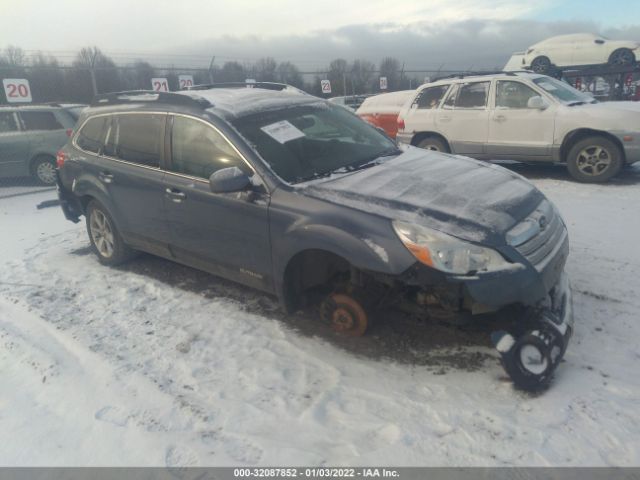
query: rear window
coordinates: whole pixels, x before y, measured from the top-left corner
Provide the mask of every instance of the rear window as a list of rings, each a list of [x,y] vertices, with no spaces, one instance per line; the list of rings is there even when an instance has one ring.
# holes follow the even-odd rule
[[[165,115],[157,114],[123,114],[113,115],[105,147],[105,155],[138,164],[158,168],[160,164],[161,150],[164,134]]]
[[[19,113],[26,130],[30,131],[39,130],[61,130],[65,128],[60,124],[53,112],[49,111],[44,111],[40,112],[36,111],[24,111]]]
[[[0,112],[0,133],[5,133],[17,131],[17,126],[13,112]]]
[[[93,153],[99,153],[103,145],[105,126],[108,120],[108,117],[104,116],[102,117],[96,117],[87,121],[79,132],[76,141],[76,145],[83,150]]]
[[[440,85],[442,86],[437,86],[423,89],[420,93],[418,97],[415,101],[418,109],[432,109],[437,108],[450,85]]]
[[[445,102],[445,106],[449,108],[470,109],[485,108],[487,104],[488,92],[489,92],[490,82],[473,82],[475,83],[457,84],[451,90],[450,94]]]

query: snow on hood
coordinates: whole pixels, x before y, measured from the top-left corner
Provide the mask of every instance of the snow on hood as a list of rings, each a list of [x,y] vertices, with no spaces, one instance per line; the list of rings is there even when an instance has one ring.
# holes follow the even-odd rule
[[[466,240],[497,246],[505,244],[504,233],[527,215],[544,199],[543,194],[524,178],[504,168],[464,157],[432,152],[410,147],[401,155],[378,165],[346,175],[307,185],[300,192],[310,196],[388,218],[414,222]]]
[[[601,102],[589,104],[582,105],[578,105],[570,108],[576,108],[583,111],[586,110],[591,110],[600,112],[605,111],[624,111],[640,113],[640,102],[628,101],[613,101],[609,102]]]

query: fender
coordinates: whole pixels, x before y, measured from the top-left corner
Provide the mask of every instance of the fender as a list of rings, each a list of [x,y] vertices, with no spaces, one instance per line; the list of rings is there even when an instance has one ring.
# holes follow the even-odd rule
[[[279,242],[274,245],[273,257],[274,261],[274,281],[278,297],[282,300],[284,296],[284,281],[286,269],[292,259],[302,252],[310,250],[322,250],[343,258],[356,268],[391,275],[399,275],[406,270],[417,261],[410,252],[392,235],[380,233],[376,234],[377,227],[366,230],[367,234],[361,238],[351,233],[337,227],[324,224],[317,224],[295,223],[283,234]],[[387,222],[377,222],[385,225],[391,229]]]
[[[116,226],[122,233],[121,224],[121,217],[117,208],[111,200],[105,186],[91,175],[82,174],[75,182],[72,187],[72,192],[77,198],[88,196],[93,198],[104,206],[116,224]]]

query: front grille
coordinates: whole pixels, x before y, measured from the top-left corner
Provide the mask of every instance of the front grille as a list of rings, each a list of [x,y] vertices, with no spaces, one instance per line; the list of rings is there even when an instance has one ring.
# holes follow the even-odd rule
[[[545,200],[530,215],[507,233],[507,242],[521,254],[536,268],[540,269],[546,264],[546,260],[562,245],[567,235],[566,229],[560,216],[549,201]]]

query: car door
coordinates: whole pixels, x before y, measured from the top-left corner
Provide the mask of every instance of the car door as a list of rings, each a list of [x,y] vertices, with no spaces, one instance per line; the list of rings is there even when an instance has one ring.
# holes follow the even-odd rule
[[[437,110],[451,84],[445,84],[424,88],[418,93],[408,109],[405,112],[403,116],[406,131],[418,132],[435,131]]]
[[[572,65],[591,65],[607,63],[608,59],[608,47],[607,43],[604,39],[596,37],[597,38],[589,38],[579,41],[574,42],[573,48]]]
[[[165,180],[165,200],[168,223],[171,231],[171,248],[174,255],[183,262],[233,280],[267,291],[272,290],[272,269],[268,217],[269,194],[251,166],[218,128],[198,118],[177,114],[170,117],[170,159]],[[228,167],[238,167],[252,177],[252,186],[247,191],[226,193],[212,193],[208,180],[212,173]]]
[[[164,172],[161,168],[163,162],[166,113],[158,112],[149,113],[131,112],[115,114],[109,117],[104,147],[94,166],[94,175],[102,185],[114,209],[112,213],[125,240],[133,246],[161,255],[169,255],[168,247],[170,239],[164,208]]]
[[[477,81],[453,84],[442,106],[436,116],[436,127],[443,134],[450,144],[453,153],[482,156],[485,151],[485,147],[488,137],[488,120],[489,116],[488,100],[491,81]]]
[[[496,80],[494,105],[490,112],[489,135],[487,146],[487,156],[498,159],[520,159],[545,160],[551,158],[551,148],[553,144],[555,118],[557,105],[546,99],[548,107],[544,109],[532,108],[528,107],[530,98],[541,97],[543,95],[521,81],[513,80]]]
[[[25,134],[20,128],[19,120],[16,113],[12,111],[0,111],[0,176],[5,177],[27,175],[29,172],[26,164],[28,163],[30,148],[30,142],[29,135]]]

